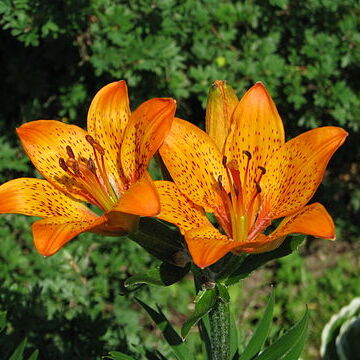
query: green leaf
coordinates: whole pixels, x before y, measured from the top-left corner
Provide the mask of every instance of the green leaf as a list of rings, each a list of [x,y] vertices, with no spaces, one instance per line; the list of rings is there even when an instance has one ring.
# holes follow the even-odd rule
[[[239,348],[238,337],[237,328],[234,316],[232,312],[230,312],[230,359],[233,360],[239,360]]]
[[[304,345],[307,333],[308,319],[308,310],[306,310],[301,320],[296,324],[287,332],[283,336],[277,340],[269,347],[264,350],[255,360],[296,360],[299,358],[296,355],[301,352]]]
[[[108,357],[112,360],[135,360],[134,358],[130,356],[120,352],[114,351],[110,352]]]
[[[190,268],[190,264],[188,264],[184,267],[180,267],[172,265],[166,262],[164,262],[159,266],[143,274],[135,275],[127,279],[124,283],[125,287],[142,284],[146,284],[162,286],[168,286],[174,284],[180,280],[189,272]]]
[[[150,254],[161,260],[173,263],[173,259],[176,254],[183,252],[183,240],[178,230],[173,230],[168,226],[158,220],[149,218],[141,218],[138,231],[130,234],[127,236],[131,239],[147,250]]]
[[[215,304],[218,298],[218,292],[216,288],[212,289],[206,290],[201,290],[198,294],[195,300],[195,310],[193,314],[186,321],[183,325],[181,331],[181,336],[185,339],[192,327],[205,315],[210,311]]]
[[[175,355],[179,360],[189,360],[193,359],[186,345],[183,340],[174,329],[169,322],[158,306],[158,311],[155,310],[140,300],[140,299],[136,298],[137,302],[142,306],[159,328],[168,344],[169,344]]]
[[[288,255],[295,251],[302,241],[303,241],[304,237],[298,238],[300,237],[289,237],[280,247],[272,251],[264,253],[248,255],[243,261],[239,261],[239,265],[226,280],[224,284],[228,286],[236,283],[240,280],[247,277],[253,271],[266,263],[271,260],[283,257]]]
[[[217,283],[216,286],[218,290],[219,296],[222,301],[227,304],[228,303],[230,302],[230,296],[229,294],[226,286],[220,283]]]
[[[272,319],[274,306],[274,296],[275,292],[273,290],[272,292],[266,308],[264,314],[257,327],[239,360],[249,360],[253,358],[262,348],[267,338]]]
[[[4,312],[0,312],[0,331],[1,333],[4,329],[6,325],[6,314],[8,313]]]
[[[23,358],[23,354],[25,347],[27,343],[27,339],[25,337],[23,340],[16,349],[9,359],[10,360],[22,360]]]
[[[28,359],[29,360],[37,360],[39,355],[39,350],[35,350]]]

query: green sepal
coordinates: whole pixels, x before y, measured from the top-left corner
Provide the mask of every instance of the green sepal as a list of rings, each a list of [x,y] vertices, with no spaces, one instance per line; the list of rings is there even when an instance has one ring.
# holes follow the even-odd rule
[[[181,331],[181,335],[183,339],[185,339],[192,327],[204,316],[212,309],[218,299],[218,291],[215,287],[214,289],[201,290],[197,295],[195,299],[195,308],[194,312],[185,322],[182,327]]]
[[[263,346],[267,338],[272,320],[274,307],[275,292],[273,290],[267,305],[263,316],[259,322],[256,329],[248,343],[245,348],[239,360],[251,360],[255,355],[259,353]]]
[[[235,284],[240,280],[245,278],[248,276],[255,270],[266,263],[274,259],[280,258],[288,255],[297,250],[298,246],[301,244],[304,239],[304,237],[295,236],[297,237],[290,237],[284,241],[282,245],[278,248],[272,251],[259,254],[252,254],[247,256],[243,259],[239,258],[239,267],[234,266],[234,270],[227,278],[224,282],[227,286]]]
[[[129,238],[137,243],[155,257],[163,261],[169,262],[175,265],[184,265],[190,261],[183,246],[184,243],[181,235],[178,230],[174,229],[174,230],[157,219],[149,218],[140,218],[138,230],[128,235]],[[183,256],[178,256],[179,254],[183,254]],[[177,259],[180,258],[180,261]]]
[[[155,310],[148,305],[141,301],[140,299],[136,298],[136,300],[148,314],[156,324],[162,333],[165,339],[171,348],[175,355],[178,360],[192,360],[193,358],[190,353],[186,345],[167,319],[159,307]]]
[[[281,337],[277,340],[269,347],[267,348],[257,357],[253,360],[298,360],[299,357],[303,349],[306,340],[308,324],[308,311],[307,308],[301,320],[296,324]]]
[[[188,264],[184,267],[180,267],[172,265],[166,262],[165,262],[155,268],[150,270],[143,274],[139,274],[132,276],[125,280],[124,285],[125,287],[129,287],[141,284],[145,284],[161,286],[169,286],[179,281],[189,272],[190,268],[190,264]]]

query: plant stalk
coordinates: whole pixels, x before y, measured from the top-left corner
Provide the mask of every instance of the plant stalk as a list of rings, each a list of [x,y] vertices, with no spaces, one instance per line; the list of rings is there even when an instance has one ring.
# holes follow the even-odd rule
[[[229,304],[227,304],[220,299],[218,299],[217,303],[209,313],[209,318],[211,333],[211,348],[212,360],[230,360],[230,313]]]

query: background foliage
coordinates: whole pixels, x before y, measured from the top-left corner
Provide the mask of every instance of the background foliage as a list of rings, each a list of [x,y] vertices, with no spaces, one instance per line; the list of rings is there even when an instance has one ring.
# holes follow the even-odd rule
[[[33,176],[33,171],[18,144],[14,129],[24,122],[36,119],[54,119],[84,125],[89,102],[100,86],[116,79],[127,79],[133,107],[153,96],[171,96],[178,100],[178,115],[203,127],[205,103],[209,86],[215,79],[226,79],[241,94],[256,81],[263,81],[274,97],[290,137],[315,126],[339,125],[351,132],[347,142],[331,162],[327,176],[315,198],[327,206],[337,223],[338,243],[308,241],[301,251],[271,264],[231,290],[237,318],[246,336],[261,312],[272,283],[277,285],[277,324],[273,329],[274,336],[283,326],[299,318],[305,301],[313,310],[306,359],[317,359],[321,329],[333,313],[351,301],[359,288],[358,275],[360,196],[360,99],[359,95],[360,31],[359,26],[360,6],[357,0],[252,1],[154,0],[115,1],[111,0],[0,0],[0,93],[0,182],[20,176]],[[132,295],[122,296],[121,280],[155,262],[142,249],[125,239],[99,239],[87,234],[50,259],[42,259],[32,248],[28,217],[5,215],[0,217],[0,310],[8,310],[7,332],[0,340],[1,355],[4,359],[24,336],[28,337],[28,354],[37,346],[43,359],[94,359],[112,350],[132,352],[142,342],[150,350],[160,346],[161,340],[146,317],[132,301]],[[143,289],[140,297],[162,304],[169,303],[173,322],[180,324],[191,309],[192,282],[186,280],[166,290]],[[200,354],[200,349],[190,335],[195,351]],[[139,331],[144,325],[150,332]]]

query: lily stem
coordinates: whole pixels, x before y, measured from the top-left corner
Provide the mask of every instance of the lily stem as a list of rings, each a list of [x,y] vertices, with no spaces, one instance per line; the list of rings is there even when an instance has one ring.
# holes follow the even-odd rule
[[[230,360],[230,312],[229,305],[224,302],[219,298],[215,305],[209,313],[209,318],[211,333],[211,353],[212,355],[211,360]]]

